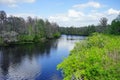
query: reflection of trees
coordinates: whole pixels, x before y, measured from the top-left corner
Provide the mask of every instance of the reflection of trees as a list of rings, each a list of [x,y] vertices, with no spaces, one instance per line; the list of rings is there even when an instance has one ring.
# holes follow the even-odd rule
[[[2,71],[0,72],[4,75],[3,76],[7,77],[6,76],[8,72],[9,64],[9,55],[5,54],[2,54],[2,58],[0,64],[1,62],[0,66]]]
[[[49,56],[50,54],[51,49],[57,49],[57,42],[59,41],[55,40],[51,40],[49,41],[44,43],[34,44],[28,44],[16,46],[14,44],[14,46],[12,45],[8,47],[0,47],[0,52],[1,50],[0,56],[1,54],[0,58],[1,56],[0,63],[0,69],[2,70],[0,74],[2,74],[4,77],[8,74],[9,66],[13,66],[20,65],[22,60],[25,60],[23,59],[27,56],[31,61],[34,55],[35,56]]]
[[[67,40],[74,40],[74,35],[67,35]]]

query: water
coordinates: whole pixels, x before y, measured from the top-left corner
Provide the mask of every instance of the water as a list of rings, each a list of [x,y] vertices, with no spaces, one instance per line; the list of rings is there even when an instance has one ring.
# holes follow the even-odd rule
[[[69,55],[71,48],[72,50],[76,42],[84,39],[84,37],[80,36],[70,36],[62,35],[61,38],[60,38],[56,40],[51,40],[47,42],[43,43],[35,44],[17,45],[6,47],[0,47],[0,80],[62,80],[63,78],[61,71],[56,70],[56,66],[63,60],[63,58],[67,57]]]

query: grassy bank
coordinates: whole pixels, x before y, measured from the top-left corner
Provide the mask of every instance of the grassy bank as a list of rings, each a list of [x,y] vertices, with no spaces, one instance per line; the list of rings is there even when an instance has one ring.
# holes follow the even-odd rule
[[[64,59],[64,61],[57,66],[58,69],[62,69],[64,76],[64,80],[72,80],[70,79],[79,80],[83,79],[86,80],[119,80],[120,78],[120,36],[109,35],[99,34],[95,33],[94,35],[83,41],[76,44],[75,48],[71,51],[71,53],[68,57]]]

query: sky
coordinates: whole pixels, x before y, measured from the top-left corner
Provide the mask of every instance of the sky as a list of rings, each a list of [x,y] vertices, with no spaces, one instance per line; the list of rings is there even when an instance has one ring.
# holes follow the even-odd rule
[[[113,19],[115,19],[120,12],[120,0],[0,0],[0,10],[4,10],[7,14],[7,16],[13,15],[15,16],[27,18],[29,16],[30,16],[34,18],[36,17],[44,19],[44,20],[47,19],[51,22],[56,22],[58,25],[66,27],[74,26],[76,27],[80,27],[95,24],[93,25],[98,25],[99,23],[100,18],[105,17],[108,19],[108,23],[110,24]]]

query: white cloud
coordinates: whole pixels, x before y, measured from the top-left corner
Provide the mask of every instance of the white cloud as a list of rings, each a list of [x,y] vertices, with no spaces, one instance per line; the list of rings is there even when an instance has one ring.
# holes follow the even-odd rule
[[[85,15],[81,12],[76,11],[71,9],[71,10],[68,11],[68,16],[71,17],[78,17],[83,16]]]
[[[113,14],[119,14],[120,12],[120,10],[116,10],[112,8],[111,8],[108,10],[108,14],[113,15],[111,14],[115,15]]]
[[[76,21],[80,20],[85,16],[83,12],[82,14],[82,12],[71,9],[69,10],[67,11],[69,12],[62,14],[60,14],[52,16],[49,17],[49,20],[54,22],[58,21],[61,22],[65,21],[64,22],[74,21],[72,20]],[[82,17],[81,19],[79,18]]]
[[[18,3],[32,3],[36,1],[34,0],[0,0],[0,4],[6,5],[10,7],[16,7]]]
[[[51,16],[50,15],[49,20],[54,22],[59,21],[65,21],[63,22],[69,21],[69,17],[66,16],[68,15],[63,14],[59,14],[61,15]]]
[[[92,2],[94,1],[83,4],[79,4],[72,6],[75,8],[87,8],[87,7],[100,8],[102,5],[100,3],[96,2]]]
[[[97,25],[99,22],[100,18],[104,17],[108,18],[109,21],[107,22],[110,24],[112,20],[116,18],[117,15],[120,11],[120,10],[110,9],[109,9],[105,11],[99,12],[99,10],[95,11],[92,10],[88,13],[86,13],[83,11],[71,9],[70,9],[66,12],[68,13],[61,14],[54,16],[54,15],[49,17],[49,19],[52,23],[53,20],[53,22],[57,22],[60,26],[74,26],[78,27],[85,26],[93,24]],[[109,15],[112,14],[114,15]]]
[[[48,19],[52,22],[53,20],[53,22],[57,22],[60,26],[74,26],[79,27],[83,26],[92,25],[90,24],[98,25],[99,23],[100,18],[104,17],[108,18],[108,23],[110,24],[112,20],[116,18],[116,17],[120,12],[120,10],[116,10],[112,8],[102,11],[98,9],[101,8],[105,7],[106,6],[97,2],[87,2],[89,3],[81,4],[80,4],[72,6],[72,9],[70,9],[65,13],[64,13],[57,15],[50,16]],[[85,11],[87,10],[83,8],[87,8],[90,7],[92,8],[88,10],[90,11],[88,12]],[[77,9],[80,8],[82,9]]]
[[[97,18],[101,18],[99,17],[104,16],[101,12],[101,15],[100,13],[96,13],[92,14],[94,13],[86,14],[85,14],[82,12],[71,9],[69,10],[67,11],[69,12],[62,14],[61,14],[54,16],[50,16],[49,19],[51,22],[56,22],[61,26],[83,26],[91,24],[94,24],[96,21],[96,24],[99,19]]]
[[[78,10],[80,9],[76,10],[78,8],[87,8],[85,7],[100,8],[101,6],[102,5],[97,2],[89,2],[85,4],[74,5],[73,7],[75,8],[71,9],[70,9],[66,12],[68,13],[64,13],[54,16],[50,16],[49,19],[52,23],[53,20],[53,22],[57,22],[60,26],[77,26],[75,27],[79,26],[77,27],[86,26],[92,24],[98,24],[99,23],[99,19],[102,17],[106,17],[106,14],[105,16],[104,12],[99,13],[98,10],[96,10],[92,9],[89,13],[85,13],[85,10]]]

